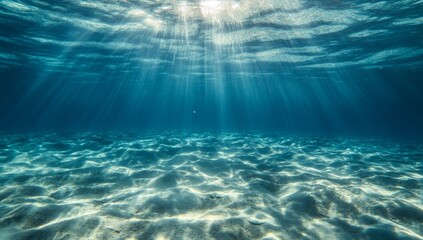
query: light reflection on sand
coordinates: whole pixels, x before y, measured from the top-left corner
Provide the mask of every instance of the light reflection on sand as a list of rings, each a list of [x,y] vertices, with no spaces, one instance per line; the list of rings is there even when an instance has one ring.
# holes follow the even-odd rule
[[[423,204],[422,200],[423,166],[423,147],[419,145],[386,143],[368,140],[333,139],[234,133],[217,135],[208,133],[194,134],[171,132],[167,133],[131,134],[91,134],[60,135],[52,134],[26,135],[3,135],[0,141],[0,235],[5,239],[230,239],[395,239],[423,239]]]

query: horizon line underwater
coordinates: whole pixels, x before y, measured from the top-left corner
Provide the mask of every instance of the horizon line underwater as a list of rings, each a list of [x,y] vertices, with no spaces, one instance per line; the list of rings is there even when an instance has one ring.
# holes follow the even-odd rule
[[[423,240],[423,0],[374,1],[329,0],[66,0],[0,0],[0,240],[71,240],[75,239],[158,240],[288,240],[293,239],[316,240]]]

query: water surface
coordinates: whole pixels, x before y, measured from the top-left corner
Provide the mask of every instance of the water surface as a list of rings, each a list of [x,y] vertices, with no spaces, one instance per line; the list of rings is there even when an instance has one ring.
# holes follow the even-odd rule
[[[423,147],[423,0],[373,1],[350,0],[80,0],[0,0],[0,239],[202,239],[367,239],[423,239]]]

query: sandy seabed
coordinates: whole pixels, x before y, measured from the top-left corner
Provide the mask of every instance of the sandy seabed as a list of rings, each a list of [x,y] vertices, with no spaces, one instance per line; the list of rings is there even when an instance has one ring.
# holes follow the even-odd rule
[[[423,145],[391,143],[369,140],[268,135],[251,133],[199,133],[167,132],[163,133],[129,134],[107,133],[2,135],[0,139],[0,239],[202,239],[373,239],[423,239]]]

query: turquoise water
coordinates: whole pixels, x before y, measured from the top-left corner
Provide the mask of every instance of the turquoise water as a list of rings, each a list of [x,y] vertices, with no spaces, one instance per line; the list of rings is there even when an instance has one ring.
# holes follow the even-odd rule
[[[280,137],[276,134],[236,133],[217,134],[213,133],[157,132],[140,135],[115,133],[63,135],[51,134],[5,135],[0,143],[3,148],[0,152],[1,170],[0,185],[1,215],[0,226],[3,238],[12,239],[196,239],[319,239],[329,237],[335,239],[421,239],[423,215],[421,192],[423,167],[421,159],[423,155],[423,145],[385,143],[374,140],[329,139],[324,138],[289,136]]]
[[[384,1],[289,0],[87,0],[0,0],[0,239],[263,239],[423,239],[423,80],[423,2],[419,0]]]

